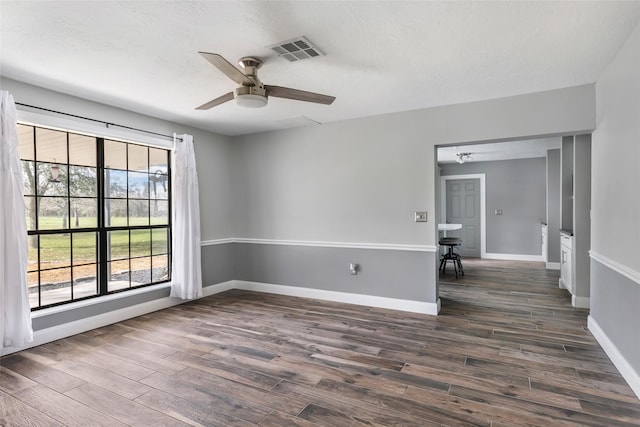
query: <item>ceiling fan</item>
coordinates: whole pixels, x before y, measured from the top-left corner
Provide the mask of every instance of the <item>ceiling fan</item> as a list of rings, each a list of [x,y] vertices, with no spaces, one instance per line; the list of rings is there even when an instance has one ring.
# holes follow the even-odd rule
[[[258,79],[257,72],[264,62],[256,57],[243,57],[238,61],[244,72],[237,68],[220,55],[215,53],[199,52],[203,57],[232,80],[240,85],[235,91],[227,93],[196,108],[198,110],[206,110],[231,100],[235,98],[237,105],[254,108],[266,106],[269,96],[329,105],[333,103],[335,97],[279,86],[265,85]]]

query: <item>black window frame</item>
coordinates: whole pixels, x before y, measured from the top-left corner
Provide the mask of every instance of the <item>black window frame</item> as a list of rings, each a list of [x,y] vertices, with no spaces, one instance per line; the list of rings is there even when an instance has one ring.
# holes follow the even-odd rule
[[[172,151],[165,147],[109,137],[99,137],[72,130],[53,128],[36,124],[18,123],[18,125],[32,128],[33,160],[26,160],[21,157],[21,162],[31,162],[33,167],[33,194],[24,197],[33,197],[35,202],[34,207],[35,229],[27,230],[27,235],[37,237],[37,270],[27,269],[29,273],[37,273],[38,279],[37,284],[38,304],[30,308],[32,312],[44,309],[130,291],[169,282],[171,277],[172,246],[171,248],[172,221],[171,162]],[[105,175],[106,170],[123,170],[105,167],[105,141],[126,144],[127,163],[127,177],[129,172],[141,173],[128,169],[129,145],[145,147],[147,155],[147,185],[146,198],[130,198],[127,180],[126,196],[120,199],[126,200],[127,210],[126,215],[127,225],[107,225],[108,220],[105,208],[106,200],[111,198],[106,194]],[[40,199],[51,196],[38,194],[39,164],[55,164],[66,167],[66,195],[52,197],[64,197],[67,220],[66,228],[40,229]],[[96,180],[95,197],[71,195],[71,167],[82,167],[71,162],[70,135],[78,135],[95,139],[96,159]],[[110,261],[109,246],[109,233],[116,231],[129,231],[128,256],[117,261],[128,261],[129,287],[109,290],[109,265]],[[69,234],[69,265],[49,268],[41,268],[41,235]],[[69,267],[70,273],[70,299],[42,305],[42,271],[50,271]],[[38,129],[66,133],[66,162],[50,162],[38,160]],[[160,174],[165,180],[167,199],[151,198],[151,175],[156,175],[151,170],[150,149],[166,151],[166,174]],[[97,198],[96,227],[72,227],[72,200],[80,198]],[[96,261],[83,264],[75,264],[73,256],[73,237],[79,233],[96,233]],[[74,267],[96,264],[96,294],[77,298],[74,295]],[[146,200],[149,206],[148,213],[149,220],[147,225],[129,225],[130,212],[128,208],[130,200]],[[150,258],[149,282],[132,286],[132,271],[131,259]],[[131,231],[149,230],[149,246],[148,255],[131,256]],[[151,203],[159,200],[167,203],[167,214],[166,223],[152,224]],[[166,230],[166,253],[154,253],[152,237],[155,229]],[[166,272],[161,280],[154,281],[153,256],[166,256]]]

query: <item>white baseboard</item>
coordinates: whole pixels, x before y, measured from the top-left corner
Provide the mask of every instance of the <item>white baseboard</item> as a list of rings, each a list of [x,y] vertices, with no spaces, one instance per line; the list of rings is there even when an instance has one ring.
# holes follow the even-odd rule
[[[577,308],[590,308],[590,297],[583,297],[572,295],[572,306],[576,307]]]
[[[553,270],[560,270],[561,268],[561,264],[556,262],[546,262],[546,269]]]
[[[542,255],[533,255],[513,254],[491,253],[486,253],[482,255],[482,258],[500,260],[528,261],[540,262],[544,262]]]
[[[366,295],[317,289],[290,286],[244,281],[235,281],[235,288],[239,289],[283,295],[317,299],[322,300],[360,305],[433,315],[437,315],[440,309],[440,300],[434,303]]]
[[[570,289],[562,278],[558,278],[559,286],[561,289],[566,289],[570,294],[571,292],[571,290]]]
[[[32,342],[22,347],[0,348],[0,355],[6,355],[74,335],[146,314],[184,303],[188,301],[170,297],[166,297],[158,299],[89,317],[39,330],[34,331],[34,338]],[[215,285],[203,287],[203,297],[222,292],[233,288],[233,280]]]
[[[636,395],[640,400],[640,373],[636,372],[619,351],[615,345],[600,327],[595,319],[590,314],[588,317],[588,328],[620,373]]]

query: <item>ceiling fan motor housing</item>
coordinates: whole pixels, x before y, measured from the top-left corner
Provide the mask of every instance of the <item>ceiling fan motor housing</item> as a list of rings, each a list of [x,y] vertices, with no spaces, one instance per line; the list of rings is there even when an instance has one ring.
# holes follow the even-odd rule
[[[238,60],[238,64],[245,70],[245,75],[250,73],[254,74],[256,70],[262,66],[263,62],[261,59],[254,57],[243,57]]]

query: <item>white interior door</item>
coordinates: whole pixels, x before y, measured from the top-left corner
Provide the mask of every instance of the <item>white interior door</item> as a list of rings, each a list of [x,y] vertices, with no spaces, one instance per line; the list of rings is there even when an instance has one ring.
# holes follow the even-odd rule
[[[447,235],[453,237],[460,237],[462,240],[462,245],[458,247],[458,251],[462,256],[473,257],[481,257],[481,241],[480,188],[480,179],[456,179],[456,180],[446,180],[446,222],[454,224],[462,224],[462,229],[448,232]]]

